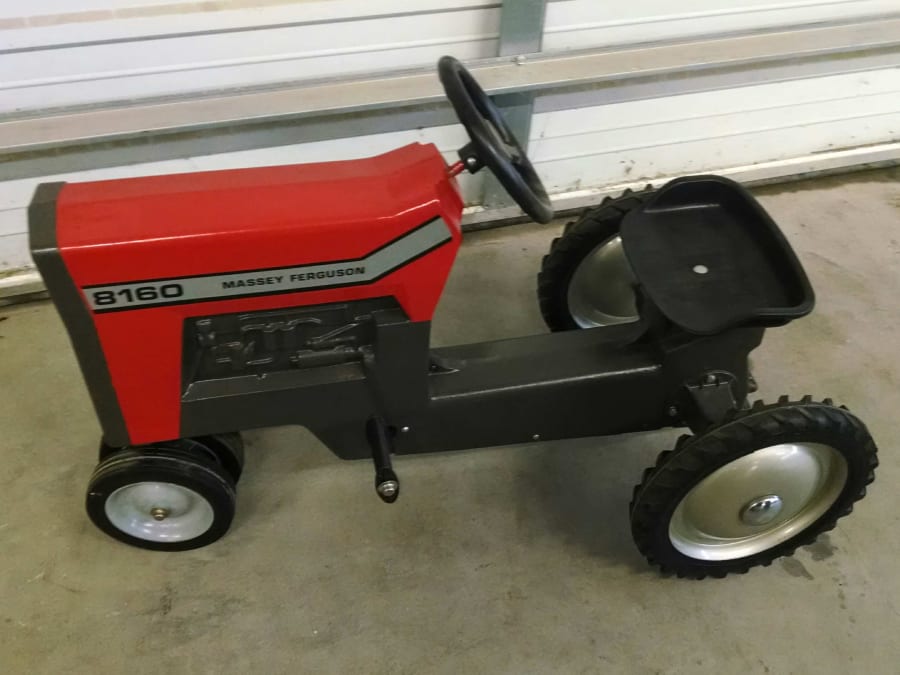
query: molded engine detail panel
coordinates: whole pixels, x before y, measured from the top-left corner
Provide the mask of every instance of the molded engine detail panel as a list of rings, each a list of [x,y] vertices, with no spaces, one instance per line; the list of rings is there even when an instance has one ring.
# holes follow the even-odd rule
[[[375,324],[373,312],[397,310],[397,302],[390,298],[378,298],[364,301],[258,312],[222,315],[189,319],[185,323],[184,370],[185,398],[190,398],[197,382],[252,376],[257,378],[283,371],[294,371],[364,361],[366,350],[373,351],[375,343]]]

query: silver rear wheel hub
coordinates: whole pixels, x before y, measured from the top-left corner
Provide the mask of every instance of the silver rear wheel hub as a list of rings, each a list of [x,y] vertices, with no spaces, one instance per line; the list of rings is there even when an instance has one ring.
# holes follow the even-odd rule
[[[111,524],[122,532],[143,540],[158,542],[173,542],[194,539],[208,530],[214,521],[214,511],[208,500],[194,490],[174,483],[146,481],[120,487],[109,495],[104,506],[106,515]]]
[[[778,495],[768,495],[768,496],[757,498],[748,503],[742,510],[741,515],[741,519],[745,524],[753,526],[767,524],[775,519],[781,511],[783,507],[783,501]]]
[[[834,503],[842,491],[847,479],[847,463],[843,456],[831,446],[814,443],[793,443],[776,445],[757,450],[716,470],[691,489],[676,507],[669,524],[669,538],[676,550],[691,558],[714,561],[738,559],[768,550],[795,536],[816,522]]]
[[[634,288],[635,278],[625,255],[621,238],[617,235],[606,240],[593,249],[579,264],[572,276],[567,291],[567,301],[570,314],[577,325],[584,328],[633,322],[638,319]]]

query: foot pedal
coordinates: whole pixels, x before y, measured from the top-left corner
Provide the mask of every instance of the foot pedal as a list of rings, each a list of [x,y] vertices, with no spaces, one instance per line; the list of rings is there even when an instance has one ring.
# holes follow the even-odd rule
[[[371,447],[373,460],[375,467],[375,490],[379,497],[386,503],[392,503],[396,501],[399,495],[400,487],[399,479],[393,470],[391,458],[393,447],[387,426],[381,417],[372,417],[367,424],[367,436]]]

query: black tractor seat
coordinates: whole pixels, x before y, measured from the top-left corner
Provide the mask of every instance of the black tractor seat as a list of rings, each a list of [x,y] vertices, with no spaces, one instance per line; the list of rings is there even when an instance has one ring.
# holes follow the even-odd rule
[[[621,231],[624,250],[644,295],[672,322],[689,333],[707,335],[740,326],[777,326],[808,314],[814,306],[814,294],[807,277],[794,252],[774,221],[749,192],[736,182],[719,176],[695,176],[676,179],[665,186],[645,204],[628,214],[623,221]]]

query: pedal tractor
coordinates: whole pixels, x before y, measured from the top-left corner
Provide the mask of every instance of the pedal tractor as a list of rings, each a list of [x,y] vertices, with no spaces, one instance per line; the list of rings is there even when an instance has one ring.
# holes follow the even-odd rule
[[[89,481],[85,506],[92,521],[111,537],[142,548],[173,551],[205,546],[222,537],[231,525],[244,454],[238,430],[288,424],[304,425],[340,457],[374,459],[376,492],[385,503],[397,500],[401,484],[392,467],[392,456],[683,427],[691,429],[644,474],[630,505],[631,528],[639,551],[663,570],[694,579],[745,571],[809,543],[850,511],[874,477],[877,450],[863,422],[828,398],[747,403],[754,386],[747,360],[767,328],[784,325],[812,311],[814,291],[789,244],[767,213],[740,185],[719,176],[684,176],[658,189],[631,192],[588,211],[553,242],[538,277],[540,307],[552,333],[462,346],[429,348],[430,321],[461,241],[462,201],[455,175],[488,167],[525,212],[542,224],[554,215],[542,182],[497,108],[458,60],[444,56],[437,66],[447,96],[471,139],[449,168],[434,145],[414,143],[368,159],[38,186],[29,213],[32,254],[70,335],[103,430],[99,463]]]

